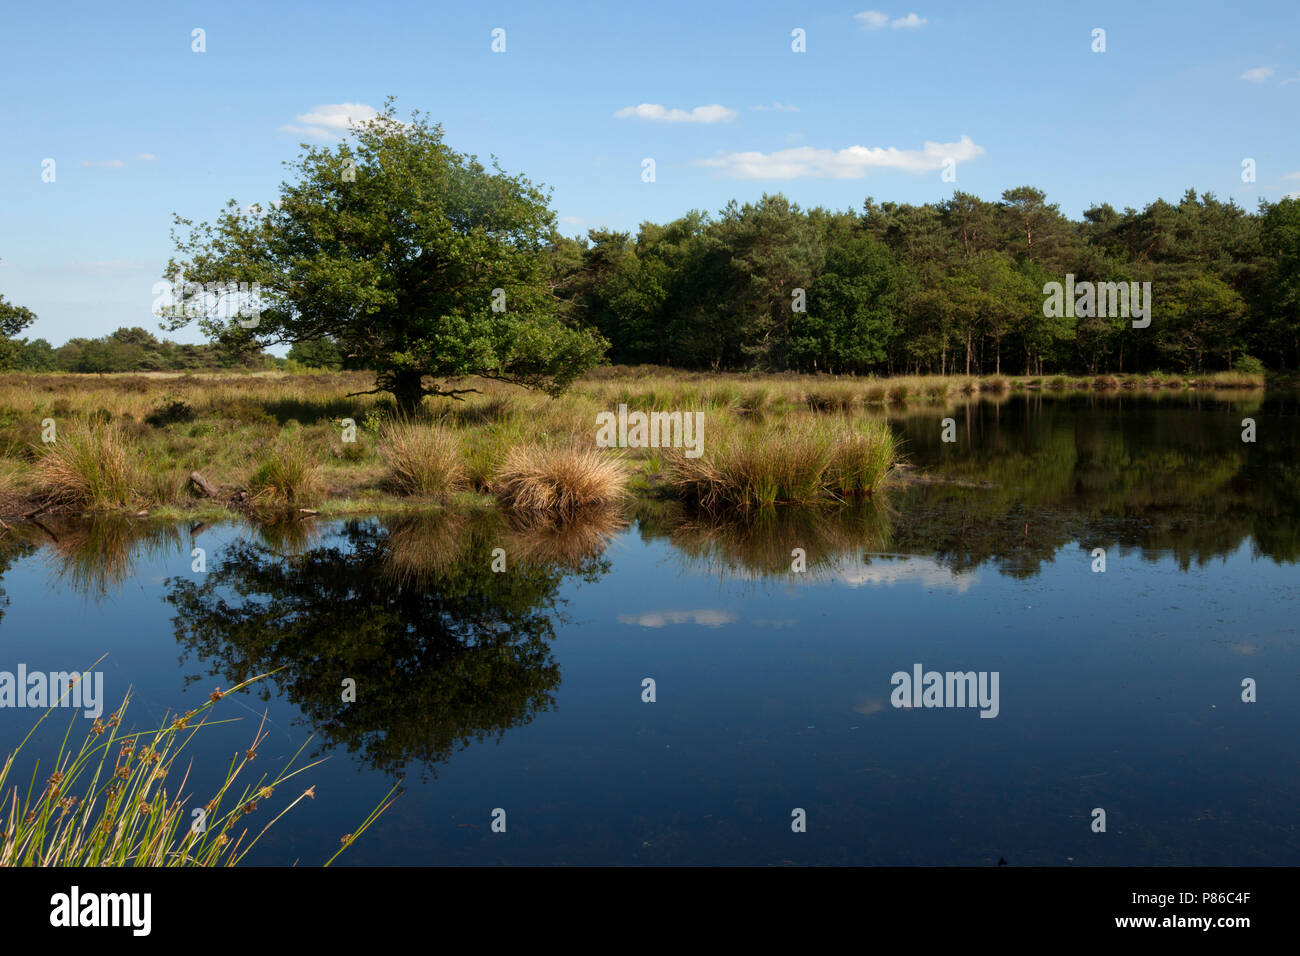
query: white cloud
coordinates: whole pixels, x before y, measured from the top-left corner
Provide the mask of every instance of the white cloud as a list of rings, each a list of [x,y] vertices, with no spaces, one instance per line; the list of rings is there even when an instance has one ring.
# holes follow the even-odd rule
[[[985,154],[984,148],[975,144],[967,135],[954,143],[926,142],[921,150],[902,150],[894,148],[852,146],[838,151],[811,147],[796,147],[765,154],[757,151],[722,154],[712,159],[697,160],[698,165],[720,169],[730,179],[769,179],[820,178],[848,179],[863,178],[873,169],[897,169],[912,173],[920,173],[941,169],[947,159],[964,162]]]
[[[668,109],[661,105],[644,103],[634,107],[626,107],[617,111],[614,115],[619,118],[634,118],[653,121],[709,123],[732,120],[738,112],[716,104],[696,107],[689,111],[677,108]]]
[[[903,17],[898,17],[891,20],[887,14],[876,10],[869,10],[855,15],[854,19],[860,20],[865,30],[879,30],[888,27],[892,29],[900,29],[919,28],[925,25],[929,21],[915,13],[910,13]]]
[[[80,164],[84,167],[100,167],[114,169],[119,169],[124,167],[125,163],[119,159],[105,160],[89,160],[83,159]]]
[[[156,155],[149,153],[141,153],[137,155],[137,159],[144,161],[156,161],[157,158]]]
[[[758,105],[751,108],[754,110],[759,111],[799,112],[799,107],[788,104],[784,104],[776,102],[771,105]]]
[[[928,21],[924,18],[920,17],[915,13],[910,13],[905,17],[894,19],[890,24],[891,28],[896,29],[919,28],[925,25]]]
[[[737,619],[735,614],[723,610],[706,608],[692,611],[669,610],[643,613],[636,615],[619,615],[618,619],[621,623],[634,624],[644,627],[659,628],[669,624],[693,623],[701,626],[716,627],[731,623]]]
[[[321,139],[339,138],[346,134],[353,123],[361,123],[373,118],[379,113],[374,107],[359,103],[320,104],[304,114],[300,114],[295,117],[297,123],[281,126],[281,131],[306,135]]]
[[[1264,82],[1274,74],[1275,70],[1275,66],[1264,66],[1248,70],[1241,75],[1241,78],[1251,82],[1260,83]]]

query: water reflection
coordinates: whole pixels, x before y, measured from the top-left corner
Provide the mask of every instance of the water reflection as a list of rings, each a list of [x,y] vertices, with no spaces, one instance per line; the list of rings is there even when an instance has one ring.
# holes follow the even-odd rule
[[[609,566],[599,553],[616,527],[614,516],[598,516],[586,529],[520,529],[493,511],[347,522],[323,542],[286,552],[264,541],[240,540],[219,551],[203,579],[169,578],[166,598],[175,609],[175,633],[182,646],[232,683],[266,670],[286,668],[276,679],[281,692],[328,744],[342,746],[376,768],[395,773],[418,761],[428,769],[469,743],[499,736],[550,708],[561,676],[550,645],[560,613],[559,586],[569,575],[595,581]],[[340,706],[345,679],[355,680],[356,700]]]

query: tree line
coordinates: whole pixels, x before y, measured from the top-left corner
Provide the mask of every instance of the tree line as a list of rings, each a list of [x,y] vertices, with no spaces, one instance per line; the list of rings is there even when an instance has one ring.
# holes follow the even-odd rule
[[[959,191],[944,201],[915,205],[866,199],[860,211],[805,210],[778,193],[744,205],[732,201],[715,217],[696,211],[666,224],[644,223],[636,233],[592,229],[585,240],[554,237],[550,251],[552,286],[568,319],[597,329],[609,342],[609,360],[702,369],[901,374],[1181,371],[1300,366],[1300,201],[1263,202],[1255,213],[1189,189],[1177,204],[1158,199],[1140,211],[1097,204],[1073,222],[1037,188],[1008,189],[996,203]],[[1081,282],[1151,282],[1152,323],[1137,330],[1126,316],[1044,316],[1044,287],[1069,275]]]
[[[167,371],[196,371],[241,368],[273,368],[285,364],[263,350],[235,350],[223,347],[220,343],[188,344],[159,339],[145,329],[138,327],[123,327],[110,334],[96,338],[74,337],[55,349],[45,338],[26,339],[9,335],[0,340],[0,369],[22,371],[84,372],[89,373]]]

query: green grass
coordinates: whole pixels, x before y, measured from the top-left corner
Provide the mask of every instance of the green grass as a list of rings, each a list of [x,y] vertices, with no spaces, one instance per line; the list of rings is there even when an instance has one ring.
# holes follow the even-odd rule
[[[258,503],[295,506],[313,504],[322,492],[320,476],[321,464],[319,458],[308,445],[299,431],[295,429],[279,440],[249,481],[249,488]]]

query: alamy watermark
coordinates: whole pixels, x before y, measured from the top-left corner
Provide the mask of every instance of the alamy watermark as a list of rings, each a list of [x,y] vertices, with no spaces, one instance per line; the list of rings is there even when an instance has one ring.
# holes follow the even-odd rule
[[[25,664],[19,663],[16,672],[0,671],[0,707],[39,708],[62,706],[84,709],[84,717],[99,718],[103,711],[103,673],[95,671],[85,673],[28,671]]]
[[[980,707],[980,718],[996,718],[1000,710],[999,697],[999,672],[952,672],[924,671],[922,663],[914,663],[912,672],[898,671],[891,676],[891,683],[895,686],[890,698],[893,708]]]
[[[1073,274],[1066,273],[1064,284],[1054,281],[1045,284],[1042,291],[1046,298],[1043,305],[1043,316],[1056,318],[1065,317],[1079,318],[1100,317],[1133,318],[1132,328],[1147,328],[1150,324],[1152,282],[1110,282],[1094,283],[1090,281],[1076,282]]]
[[[596,445],[603,448],[618,447],[646,448],[675,447],[684,448],[686,458],[697,458],[702,455],[704,412],[629,412],[627,404],[619,404],[617,412],[601,412],[596,415],[597,434]]]
[[[152,293],[155,297],[152,304],[152,312],[156,317],[187,318],[211,317],[229,320],[240,317],[240,326],[244,328],[258,327],[263,308],[261,284],[254,282],[189,282],[182,279],[172,282],[160,281],[153,284]]]

